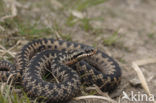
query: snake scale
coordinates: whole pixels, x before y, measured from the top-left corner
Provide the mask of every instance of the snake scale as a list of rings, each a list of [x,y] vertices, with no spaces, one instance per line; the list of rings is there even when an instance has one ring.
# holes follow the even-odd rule
[[[117,62],[116,62],[110,57],[106,54],[99,50],[97,50],[90,46],[74,42],[65,41],[63,40],[47,39],[43,38],[43,39],[34,40],[25,45],[15,57],[15,66],[7,61],[0,61],[0,81],[6,81],[11,74],[15,81],[20,81],[28,95],[32,97],[39,97],[43,98],[47,101],[54,102],[66,101],[77,95],[80,91],[80,87],[82,83],[86,85],[91,85],[95,84],[103,91],[111,91],[117,87],[121,80],[121,70]],[[44,79],[45,75],[46,76],[54,81],[48,81]],[[48,73],[53,75],[48,77]]]

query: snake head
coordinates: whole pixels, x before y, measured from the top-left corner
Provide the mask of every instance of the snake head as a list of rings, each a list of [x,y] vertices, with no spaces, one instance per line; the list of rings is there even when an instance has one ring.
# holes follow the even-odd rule
[[[86,57],[87,57],[91,56],[95,54],[97,50],[93,48],[89,47],[87,48],[85,48],[81,50],[72,50],[68,52],[69,58],[68,57],[68,62],[65,63],[69,65],[75,63]]]

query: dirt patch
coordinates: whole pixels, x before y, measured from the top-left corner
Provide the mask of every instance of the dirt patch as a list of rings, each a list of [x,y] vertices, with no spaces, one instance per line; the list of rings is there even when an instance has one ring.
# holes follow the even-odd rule
[[[113,57],[120,65],[122,69],[123,74],[121,83],[118,89],[111,94],[110,95],[114,100],[118,101],[122,96],[122,90],[128,93],[131,91],[146,93],[142,87],[133,87],[129,82],[134,79],[138,79],[136,73],[131,66],[132,62],[136,60],[156,57],[156,47],[155,49],[156,41],[156,4],[156,0],[106,0],[102,2],[98,3],[93,3],[89,0],[80,0],[80,2],[77,2],[69,0],[65,1],[61,0],[54,2],[52,0],[40,1],[35,0],[23,1],[22,0],[18,2],[22,5],[17,7],[18,11],[16,17],[6,19],[0,23],[0,42],[4,47],[9,48],[16,44],[18,40],[22,40],[29,41],[33,39],[44,37],[49,38],[56,38],[55,33],[58,33],[64,39],[71,41],[75,41],[86,44],[91,45],[100,49],[104,51],[109,55]],[[156,64],[149,64],[141,67],[153,95],[156,96],[156,82],[155,71]],[[2,1],[0,3],[0,17],[4,16],[11,13],[11,9],[6,7],[6,3]],[[81,103],[86,103],[105,102],[100,100],[85,100]],[[13,50],[14,52],[18,51],[20,47],[17,47]],[[81,2],[83,4],[88,3],[88,5],[80,6]],[[8,59],[7,56],[6,54],[5,58]],[[26,43],[25,41],[22,45]]]

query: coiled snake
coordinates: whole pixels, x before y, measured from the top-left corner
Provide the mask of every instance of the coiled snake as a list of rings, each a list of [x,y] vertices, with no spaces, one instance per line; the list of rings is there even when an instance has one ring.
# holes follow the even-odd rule
[[[40,40],[35,40],[26,44],[16,56],[15,61],[16,59],[15,66],[5,61],[0,62],[0,81],[6,81],[9,76],[13,74],[14,80],[20,81],[28,95],[35,97],[42,97],[48,101],[55,102],[68,100],[78,94],[80,90],[81,82],[87,85],[91,85],[95,84],[103,91],[111,91],[117,87],[120,82],[121,76],[121,70],[118,64],[110,57],[101,51],[93,48],[89,46],[82,44],[60,40],[48,39],[38,39]],[[51,82],[44,80],[44,76],[46,76],[49,72],[52,73],[51,79],[55,78],[56,82],[52,81]]]

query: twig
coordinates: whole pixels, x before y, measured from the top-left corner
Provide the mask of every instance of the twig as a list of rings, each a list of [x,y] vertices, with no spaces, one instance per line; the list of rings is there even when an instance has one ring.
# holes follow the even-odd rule
[[[8,49],[8,51],[10,51],[14,49],[19,45],[20,45],[22,41],[20,40],[18,40],[14,46]]]
[[[58,84],[59,82],[59,80],[57,78],[49,69],[45,68],[48,72],[50,72],[56,81]]]
[[[102,96],[101,96],[90,95],[86,96],[75,97],[74,100],[89,99],[100,99],[108,101],[112,103],[117,103],[117,102],[109,98]]]
[[[15,45],[9,49],[8,50],[1,45],[0,44],[0,48],[3,50],[0,50],[0,52],[2,52],[1,56],[3,56],[7,53],[11,55],[13,57],[15,57],[16,53],[10,51],[12,50],[18,45],[19,45],[21,41],[20,40],[15,44],[17,45]]]
[[[12,47],[8,49],[8,50],[1,45],[0,44],[0,48],[2,48],[2,50],[0,50],[0,52],[2,52],[1,56],[3,56],[7,53],[11,55],[13,57],[15,57],[16,53],[14,52],[10,52],[19,45],[20,45],[21,41],[22,40],[18,40],[16,44]]]
[[[15,56],[13,53],[9,51],[1,45],[0,46],[1,50],[2,49],[0,52],[2,52],[1,56],[3,56],[7,53],[11,55],[12,57],[16,57]]]

